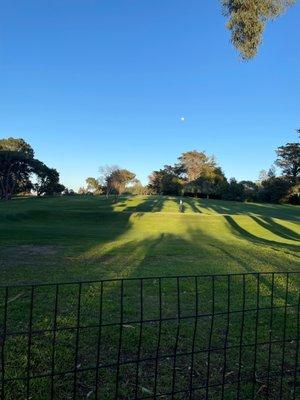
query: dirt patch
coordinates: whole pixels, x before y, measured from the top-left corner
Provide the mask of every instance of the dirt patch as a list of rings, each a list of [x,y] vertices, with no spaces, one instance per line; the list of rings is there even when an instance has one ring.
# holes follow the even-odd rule
[[[61,246],[45,245],[16,245],[12,246],[8,246],[1,249],[6,253],[6,254],[19,257],[23,255],[40,256],[48,256],[57,255],[60,251],[62,248]]]
[[[9,245],[7,246],[0,246],[0,266],[10,266],[8,265],[16,266],[20,265],[37,264],[48,265],[52,263],[56,263],[59,258],[60,260],[63,253],[63,246],[47,245]]]

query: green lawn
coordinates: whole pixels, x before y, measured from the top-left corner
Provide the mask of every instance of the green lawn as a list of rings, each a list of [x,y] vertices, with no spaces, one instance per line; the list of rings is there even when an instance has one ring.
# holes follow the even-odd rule
[[[257,399],[266,399],[268,362],[271,370],[269,386],[270,398],[292,399],[293,373],[296,358],[297,310],[299,279],[292,273],[287,281],[284,275],[262,275],[258,283],[257,276],[239,275],[230,278],[231,291],[228,298],[228,277],[219,275],[213,283],[211,277],[195,278],[157,280],[155,276],[216,274],[260,272],[300,271],[300,207],[286,205],[252,204],[184,198],[184,213],[179,212],[179,199],[170,197],[122,197],[115,203],[102,197],[20,198],[0,204],[0,264],[2,285],[13,284],[142,277],[154,277],[145,281],[141,294],[141,281],[125,280],[123,290],[120,282],[106,282],[103,288],[103,329],[99,348],[99,299],[102,283],[84,284],[81,289],[81,312],[78,318],[78,285],[67,285],[60,288],[55,322],[55,286],[38,287],[32,296],[31,287],[16,286],[8,290],[5,352],[5,399],[11,400],[28,398],[36,400],[48,400],[53,382],[54,399],[72,399],[74,387],[78,398],[96,399],[95,368],[100,350],[99,365],[113,364],[99,370],[98,381],[101,399],[114,399],[115,378],[119,376],[119,399],[141,398],[171,391],[185,389],[192,382],[195,387],[205,386],[208,377],[212,385],[218,385],[224,376],[227,383],[223,398],[219,387],[207,389],[211,399],[236,399],[238,389],[237,380],[242,378],[241,399],[251,399],[253,389]],[[116,366],[120,341],[120,295],[124,291],[124,309],[120,360],[125,362],[117,373]],[[0,302],[0,333],[4,331],[4,300]],[[29,363],[31,380],[29,385],[14,378],[26,376]],[[207,394],[205,388],[194,392],[194,399],[204,399]],[[136,360],[156,356],[161,356],[160,361],[141,361],[136,369]],[[55,362],[55,381],[49,378],[52,356]],[[286,371],[281,392],[279,379],[282,368]],[[163,314],[159,315],[159,292],[161,288]],[[72,371],[75,365],[78,370],[77,374],[59,375],[63,371]],[[224,373],[224,351],[220,349],[227,346],[227,365]],[[31,298],[33,301],[33,319],[29,327]],[[187,399],[186,395],[180,392],[173,399]],[[205,349],[209,347],[215,348],[210,357]],[[53,326],[60,328],[53,340]],[[141,311],[141,298],[144,323],[140,325]],[[256,368],[256,381],[253,387],[252,376]],[[182,355],[174,361],[174,350]],[[256,353],[253,345],[256,341],[260,344]],[[157,384],[155,389],[155,368],[157,368]],[[197,353],[191,362],[191,350]],[[2,287],[0,295],[3,300],[5,291]],[[29,330],[34,333],[29,342]],[[212,308],[217,315],[212,318]],[[271,312],[271,305],[278,307]],[[285,335],[285,346],[281,343]]]
[[[300,265],[300,207],[286,205],[252,204],[207,200],[184,199],[184,213],[179,212],[178,199],[169,197],[154,197],[143,197],[121,198],[116,204],[102,197],[46,198],[17,199],[7,203],[0,203],[0,253],[1,283],[45,282],[116,277],[145,276],[176,274],[190,274],[265,271],[284,271],[297,270]]]

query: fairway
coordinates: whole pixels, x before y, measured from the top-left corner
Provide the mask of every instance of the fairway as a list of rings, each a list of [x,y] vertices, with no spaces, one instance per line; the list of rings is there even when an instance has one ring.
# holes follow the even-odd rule
[[[35,198],[20,198],[0,205],[0,252],[1,284],[14,283],[70,281],[76,280],[167,275],[272,271],[294,271],[300,268],[300,206],[241,203],[201,199],[183,198],[184,213],[179,213],[179,198],[152,196],[120,197],[115,204],[112,198],[85,196],[73,197]]]
[[[103,197],[75,196],[71,197],[17,199],[0,205],[0,230],[1,284],[46,283],[97,281],[62,285],[0,287],[0,328],[3,333],[2,374],[3,399],[12,400],[28,398],[35,400],[56,399],[139,399],[166,398],[187,399],[187,393],[194,393],[195,399],[266,398],[266,392],[274,399],[290,398],[296,393],[297,337],[299,326],[297,311],[299,304],[299,276],[291,271],[300,271],[300,208],[287,205],[251,204],[211,200],[183,198],[183,212],[179,212],[179,198],[157,196],[121,197],[116,201]],[[259,275],[252,272],[272,272]]]

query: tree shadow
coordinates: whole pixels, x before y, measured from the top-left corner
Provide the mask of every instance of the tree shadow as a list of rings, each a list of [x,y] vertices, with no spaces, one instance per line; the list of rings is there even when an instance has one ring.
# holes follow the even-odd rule
[[[188,239],[164,232],[145,238],[123,242],[115,249],[107,252],[105,257],[115,263],[115,253],[125,254],[127,259],[127,267],[121,270],[109,271],[104,265],[105,278],[125,278],[124,281],[105,282],[103,287],[94,283],[83,285],[80,294],[80,326],[97,326],[95,330],[81,331],[79,355],[80,369],[94,364],[97,350],[99,315],[99,308],[101,307],[101,323],[106,324],[101,330],[101,361],[105,364],[116,363],[114,358],[118,350],[122,360],[139,360],[139,347],[149,357],[155,356],[158,342],[160,354],[190,353],[193,340],[197,343],[197,349],[203,350],[211,347],[223,349],[226,331],[226,343],[229,329],[229,343],[233,346],[238,345],[241,338],[248,347],[244,349],[244,360],[253,358],[255,324],[258,325],[258,337],[261,342],[265,334],[265,327],[269,327],[269,313],[260,311],[259,323],[255,321],[257,288],[255,275],[246,277],[247,293],[246,307],[253,309],[252,314],[247,312],[245,318],[245,301],[243,304],[243,275],[232,276],[230,293],[228,295],[227,276],[215,275],[213,287],[211,276],[202,276],[195,282],[195,276],[179,279],[173,278],[157,279],[157,276],[215,274],[210,270],[201,268],[201,261],[198,270],[192,262],[188,269],[183,262],[178,271],[172,262],[181,251],[191,252],[198,258],[210,247],[218,250],[241,266],[241,272],[256,272],[246,263],[237,257],[233,251],[223,247],[231,245],[211,236],[211,243],[203,244],[199,238],[204,232],[200,229],[190,229]],[[64,317],[64,324],[74,328],[78,295],[77,284],[73,289],[70,285],[64,291],[60,289],[59,311]],[[136,369],[122,369],[120,376],[120,387],[126,386],[127,391],[123,398],[129,398],[130,387],[136,385]],[[195,369],[205,384],[207,373],[207,350],[202,357],[198,359]],[[159,363],[159,380],[164,384],[171,375],[174,363]],[[139,383],[145,387],[153,387],[153,374],[149,374],[150,368],[140,368]],[[218,377],[223,365],[219,354],[213,351],[210,363],[211,372]],[[181,378],[180,384],[185,381],[181,371],[191,371],[190,357],[184,357],[182,362],[177,362],[177,377]],[[52,317],[53,311],[54,295],[50,300],[45,297],[40,302],[35,298],[35,308],[44,306]],[[262,276],[261,283],[269,288],[261,294],[261,301],[270,307],[270,280]],[[69,334],[61,351],[70,356],[73,366],[74,360],[74,348]],[[111,370],[105,368],[106,374],[101,382],[101,390],[107,386],[110,390],[109,382],[113,381]],[[273,325],[273,341],[276,337],[276,327],[281,327],[284,316],[283,306],[277,314],[277,325]],[[256,369],[261,372],[266,365],[259,359],[268,355],[266,346],[261,349]],[[129,214],[115,213],[118,218],[123,218],[120,232],[131,228],[129,220],[126,226],[123,222],[130,218]],[[233,371],[234,377],[238,368],[237,359],[234,357],[227,362],[227,371]],[[276,293],[276,302],[285,298],[284,281]],[[83,382],[90,391],[88,376],[78,373],[78,383]],[[286,339],[295,331],[296,317],[293,317],[293,326],[286,329]],[[227,327],[227,300],[230,295],[230,302],[230,329]],[[24,307],[25,296],[15,299],[16,304]],[[153,278],[141,281],[125,279],[145,276]],[[227,272],[224,264],[218,266],[218,273],[223,274]],[[222,311],[226,316],[215,316],[213,323],[211,315]],[[245,362],[245,367],[252,373],[252,363]],[[95,279],[103,279],[98,270],[94,272]],[[244,317],[247,322],[243,336],[241,332],[241,323],[244,327]],[[289,302],[294,301],[297,294],[293,292],[289,298]],[[167,392],[166,387],[161,387],[162,393]],[[18,359],[22,353],[15,352]],[[101,294],[101,306],[99,306],[100,292]],[[199,325],[195,329],[195,319]],[[137,251],[137,259],[133,257]],[[161,258],[162,250],[165,257]],[[161,328],[161,318],[164,321]],[[180,243],[181,248],[175,247]]]
[[[191,208],[191,210],[195,213],[202,213],[202,212],[197,206],[195,203],[195,200],[193,198],[189,198],[185,197],[183,199],[183,204],[186,209],[186,207],[185,205],[190,208]]]
[[[271,245],[276,246],[282,248],[288,248],[294,251],[295,251],[299,252],[300,250],[299,245],[289,244],[287,244],[279,242],[272,240],[265,239],[252,234],[246,230],[237,223],[232,216],[225,215],[224,217],[225,219],[228,223],[231,228],[233,233],[243,238],[251,241],[255,243],[262,244],[270,246]]]
[[[127,206],[124,210],[124,211],[129,212],[138,212],[136,213],[143,212],[160,212],[162,209],[166,200],[167,200],[165,197],[161,196],[149,196],[140,203],[136,205],[131,206]]]
[[[261,304],[269,302],[271,290],[276,290],[276,297],[282,304],[285,300],[285,278],[281,279],[281,275],[277,275],[275,282],[275,287],[272,287],[272,272],[278,274],[284,270],[294,272],[292,265],[281,267],[280,261],[274,263],[274,256],[270,266],[270,258],[261,251],[250,255],[247,251],[247,245],[235,243],[233,247],[221,240],[211,237],[211,241],[202,242],[199,238],[203,233],[203,229],[190,229],[189,234],[189,239],[180,237],[174,234],[164,232],[141,240],[136,239],[122,243],[117,248],[107,253],[97,261],[98,267],[100,263],[104,262],[103,266],[95,271],[97,278],[151,278],[175,276],[200,276],[199,281],[203,284],[201,297],[205,298],[211,296],[209,280],[206,276],[214,275],[219,283],[224,282],[219,286],[220,291],[217,295],[220,299],[226,297],[226,274],[233,274],[232,281],[241,283],[235,286],[233,298],[239,305],[242,293],[242,275],[247,274],[247,295],[255,307],[255,296],[257,292],[257,286],[258,272],[260,276]],[[298,277],[291,274],[290,282],[291,288],[288,301],[296,305],[298,296],[296,288],[300,286]],[[216,261],[213,265],[208,264],[205,259],[207,251],[215,255]],[[246,239],[259,245],[267,243],[258,240],[254,241],[252,236],[246,235]],[[176,298],[176,288],[173,287],[168,296]],[[123,255],[123,267],[118,262],[118,253]],[[104,276],[98,273],[102,270],[106,272]],[[237,231],[245,237],[244,231]],[[191,289],[187,287],[186,294]],[[268,268],[261,268],[266,264]],[[233,229],[237,229],[236,224]],[[150,296],[148,301],[152,301]]]
[[[273,219],[265,217],[266,218],[260,218],[252,216],[251,218],[258,224],[276,235],[281,237],[285,239],[296,241],[300,241],[300,235],[295,232],[292,230],[274,221]]]
[[[239,265],[243,267],[244,271],[249,274],[251,274],[258,279],[258,273],[260,273],[259,278],[260,286],[264,285],[267,289],[270,294],[274,289],[272,286],[272,282],[270,278],[271,274],[264,274],[265,271],[257,271],[252,267],[250,263],[245,262],[242,258],[237,256],[235,252],[231,252],[227,250],[220,246],[213,244],[210,245],[217,249],[227,257],[235,262]],[[283,301],[285,300],[285,289],[282,285],[279,291],[277,286],[276,294],[277,298]],[[290,299],[294,303],[292,304],[297,304],[298,292],[293,292]],[[254,257],[261,262],[262,260],[261,254],[260,257],[256,256]],[[300,280],[296,278],[292,283],[298,284],[296,283]],[[275,269],[274,274],[278,272],[280,273],[282,271],[276,271]],[[267,257],[265,260],[266,264],[268,262]]]
[[[211,210],[219,214],[232,215],[252,215],[256,216],[289,220],[300,221],[300,213],[296,213],[299,208],[300,207],[289,205],[284,205],[261,203],[244,203],[231,201],[215,200],[211,200],[201,199],[201,207],[205,209]]]

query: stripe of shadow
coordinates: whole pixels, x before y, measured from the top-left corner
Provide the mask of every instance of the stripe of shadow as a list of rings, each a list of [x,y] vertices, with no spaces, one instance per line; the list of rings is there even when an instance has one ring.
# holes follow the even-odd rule
[[[267,245],[272,245],[284,248],[288,248],[294,251],[300,251],[300,249],[299,245],[281,243],[281,242],[274,241],[261,238],[252,234],[240,226],[231,216],[225,215],[224,217],[234,232],[240,236],[249,240],[255,243],[259,243]]]
[[[300,241],[300,235],[293,231],[274,221],[270,218],[264,217],[259,218],[254,216],[250,217],[257,223],[264,228],[277,235],[289,240],[298,241]]]
[[[202,212],[194,203],[193,199],[191,199],[187,200],[186,197],[183,201],[183,203],[185,203],[189,206],[190,206],[193,212],[196,213],[202,213]]]

